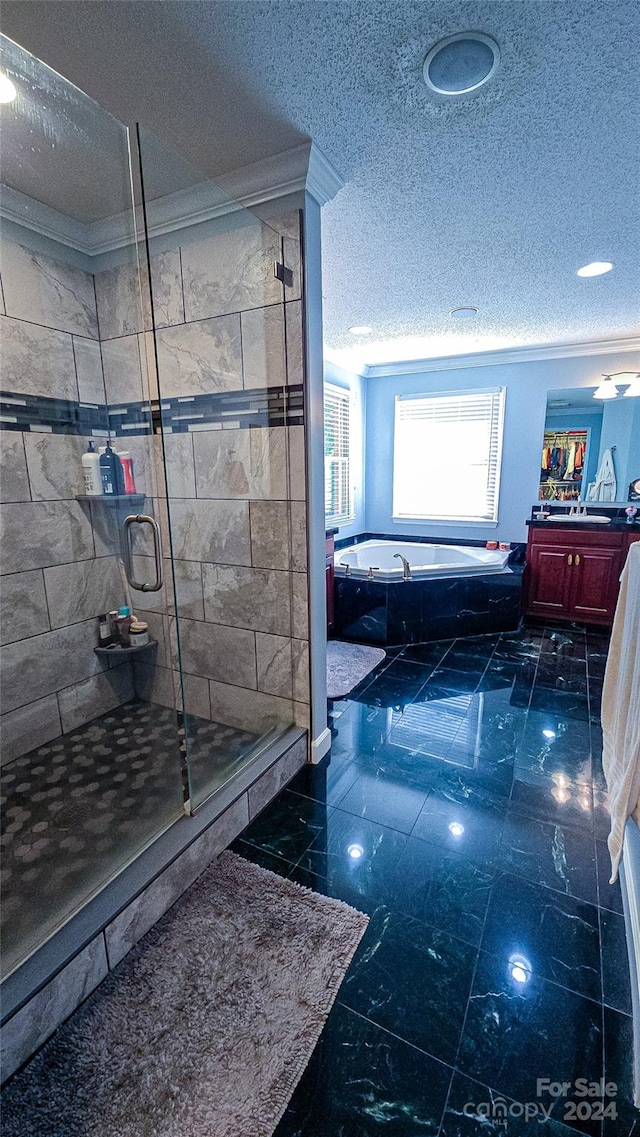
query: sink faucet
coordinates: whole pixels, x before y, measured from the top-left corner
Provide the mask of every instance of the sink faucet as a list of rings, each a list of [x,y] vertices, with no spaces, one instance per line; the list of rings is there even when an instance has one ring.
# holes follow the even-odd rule
[[[403,580],[407,581],[411,579],[411,571],[409,562],[403,554],[397,553],[393,554],[394,558],[398,558],[402,561],[403,567]]]

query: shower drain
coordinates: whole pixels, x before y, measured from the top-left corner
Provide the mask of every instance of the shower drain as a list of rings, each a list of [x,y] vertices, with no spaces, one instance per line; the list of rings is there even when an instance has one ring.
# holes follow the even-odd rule
[[[85,822],[92,816],[93,812],[92,806],[87,802],[80,801],[76,803],[71,803],[62,807],[59,811],[49,817],[49,828],[56,830],[66,830],[72,828]]]

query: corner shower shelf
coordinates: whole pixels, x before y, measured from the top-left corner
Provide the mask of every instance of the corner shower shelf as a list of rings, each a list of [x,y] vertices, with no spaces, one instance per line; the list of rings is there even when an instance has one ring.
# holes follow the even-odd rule
[[[121,655],[128,656],[141,652],[146,651],[153,647],[157,646],[158,641],[150,640],[148,643],[140,646],[130,647],[117,646],[113,647],[94,647],[95,654],[99,656],[108,656],[112,657]]]
[[[107,504],[107,505],[123,503],[123,502],[137,506],[144,504],[145,498],[145,494],[137,494],[111,495],[76,495],[76,500],[83,502]]]

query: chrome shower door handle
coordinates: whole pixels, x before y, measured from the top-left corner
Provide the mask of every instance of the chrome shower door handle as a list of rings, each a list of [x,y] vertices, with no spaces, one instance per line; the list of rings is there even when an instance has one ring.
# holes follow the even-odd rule
[[[162,552],[162,541],[160,527],[156,519],[148,515],[128,515],[123,522],[123,535],[122,548],[127,578],[131,587],[136,590],[147,592],[159,591],[162,587],[163,583]],[[131,528],[132,524],[149,524],[152,529],[154,546],[155,574],[156,578],[154,583],[138,582],[133,575],[133,552],[131,542]]]

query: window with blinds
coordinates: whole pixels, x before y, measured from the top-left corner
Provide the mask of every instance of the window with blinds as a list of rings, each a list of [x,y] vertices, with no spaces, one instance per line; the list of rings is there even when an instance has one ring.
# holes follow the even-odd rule
[[[325,385],[324,394],[324,443],[325,465],[325,520],[337,524],[352,520],[354,516],[353,503],[354,497],[351,483],[350,462],[350,425],[351,397],[349,391],[336,387]]]
[[[393,517],[399,519],[423,519],[495,523],[498,519],[498,504],[505,400],[505,388],[488,389],[395,397],[395,420],[393,486]]]

